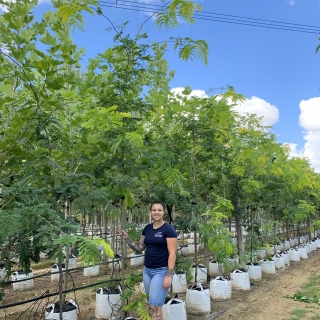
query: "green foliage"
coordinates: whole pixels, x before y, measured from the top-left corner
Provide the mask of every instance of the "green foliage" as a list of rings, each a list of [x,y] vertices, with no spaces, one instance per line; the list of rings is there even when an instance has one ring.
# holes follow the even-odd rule
[[[142,228],[136,223],[128,223],[126,227],[128,234],[129,237],[134,241],[139,241],[142,232]]]
[[[11,257],[7,254],[13,250],[19,258],[21,267],[25,270],[30,270],[30,259],[36,263],[40,261],[40,252],[52,247],[52,239],[56,237],[60,232],[62,227],[66,229],[69,226],[46,204],[42,204],[27,206],[17,203],[14,209],[6,210],[1,210],[0,219],[0,223],[1,243],[4,243],[4,249],[1,258],[5,261],[10,261]],[[9,241],[4,241],[9,239]]]
[[[176,260],[175,269],[174,267],[174,272],[177,273],[181,271],[185,272],[187,280],[190,281],[192,280],[193,276],[192,269],[193,261],[192,259],[188,257],[184,257],[180,255],[177,255]]]
[[[186,0],[175,0],[170,2],[169,6],[164,8],[159,12],[157,14],[156,25],[160,28],[164,26],[167,30],[170,27],[174,27],[179,26],[178,16],[184,19],[189,23],[194,23],[193,14],[194,16],[195,11],[201,11],[202,7],[198,4],[192,1]]]
[[[84,19],[81,13],[82,11],[86,11],[92,14],[94,14],[94,13],[90,6],[94,4],[94,6],[98,4],[98,2],[94,0],[88,0],[86,1],[73,1],[73,2],[69,4],[65,4],[61,5],[59,2],[61,1],[54,1],[52,2],[56,4],[58,10],[56,14],[61,20],[63,24],[68,24],[72,25],[76,24],[79,29],[83,30],[84,26]],[[61,3],[63,3],[62,0]]]
[[[147,295],[145,294],[139,294],[139,296],[135,298],[135,300],[131,302],[124,306],[123,306],[122,310],[127,311],[133,311],[137,312],[139,318],[143,320],[151,320],[151,318],[148,313],[148,311],[146,307],[146,303]]]
[[[125,33],[126,23],[119,27],[111,26],[115,33],[114,45],[90,60],[86,69],[80,72],[83,52],[72,42],[71,29],[84,26],[83,11],[92,13],[96,8],[102,19],[103,13],[95,1],[75,1],[53,0],[54,9],[44,13],[39,19],[34,12],[37,1],[0,1],[9,9],[0,16],[0,186],[2,190],[0,200],[0,243],[3,247],[1,258],[9,269],[13,266],[11,251],[19,256],[23,268],[28,269],[31,261],[38,262],[41,249],[55,253],[60,262],[63,258],[63,247],[79,246],[82,259],[93,264],[98,260],[97,245],[104,245],[108,256],[113,254],[105,244],[69,235],[79,227],[73,221],[79,217],[100,218],[103,213],[126,222],[126,209],[137,204],[143,206],[153,199],[162,199],[177,218],[174,222],[180,231],[196,230],[220,261],[235,255],[236,250],[225,227],[226,222],[235,217],[249,225],[253,235],[259,236],[260,227],[254,220],[263,217],[264,233],[270,241],[279,241],[274,231],[284,222],[300,224],[311,219],[318,219],[320,179],[311,169],[306,159],[289,157],[289,149],[276,142],[275,138],[256,116],[242,117],[232,108],[246,99],[229,86],[208,97],[190,96],[193,88],[187,87],[180,96],[170,92],[170,82],[174,74],[164,56],[171,41],[184,61],[196,58],[208,63],[208,45],[202,40],[174,38],[165,43],[151,44],[147,34],[139,31],[134,37]],[[174,0],[157,15],[158,27],[178,26],[181,15],[186,21],[193,23],[193,15],[201,7],[189,0]],[[257,211],[245,209],[253,203]]]
[[[307,303],[318,303],[316,304],[320,305],[320,294],[319,297],[311,298],[308,297],[304,295],[299,291],[292,296],[285,296],[288,298],[292,299],[296,301]]]
[[[113,258],[114,254],[109,244],[105,242],[106,241],[100,238],[98,239],[89,239],[85,237],[77,235],[71,235],[65,234],[54,240],[54,245],[58,247],[53,257],[58,259],[61,263],[64,258],[63,249],[71,247],[77,245],[78,250],[80,259],[82,260],[85,265],[97,265],[100,261],[101,254],[97,247],[99,246],[103,246],[106,256]]]
[[[221,263],[227,259],[235,254],[236,250],[235,246],[231,238],[231,233],[223,226],[222,219],[226,218],[228,214],[233,207],[231,203],[225,199],[218,198],[218,203],[221,204],[221,207],[218,205],[212,208],[208,208],[204,215],[208,218],[206,223],[204,223],[199,227],[199,231],[202,235],[205,243],[208,247],[210,251],[214,252],[216,260]],[[225,213],[220,212],[220,208],[224,209]]]
[[[174,39],[176,38],[171,38],[171,40],[175,42],[174,47],[175,49],[179,48],[179,57],[183,60],[187,61],[190,59],[191,61],[195,58],[200,60],[204,62],[206,66],[207,64],[208,66],[208,58],[209,48],[207,42],[203,40],[199,40],[195,41],[190,38],[186,37],[188,38],[182,38]]]

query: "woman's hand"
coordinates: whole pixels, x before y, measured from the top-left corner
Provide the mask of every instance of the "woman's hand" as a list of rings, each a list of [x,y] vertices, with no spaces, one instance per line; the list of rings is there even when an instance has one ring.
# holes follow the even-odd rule
[[[121,230],[119,230],[118,233],[121,238],[125,240],[126,238],[127,240],[128,236],[126,232],[127,231]]]
[[[170,288],[172,280],[172,275],[166,275],[163,282],[163,289],[165,289],[165,290],[169,288]]]

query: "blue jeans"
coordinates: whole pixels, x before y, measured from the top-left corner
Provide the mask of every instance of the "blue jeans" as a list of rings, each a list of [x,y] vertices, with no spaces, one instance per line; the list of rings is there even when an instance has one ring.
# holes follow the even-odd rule
[[[162,306],[164,303],[167,294],[169,289],[163,289],[163,282],[167,272],[168,267],[154,268],[148,268],[144,265],[143,272],[143,280],[145,288],[146,293],[148,296],[148,301],[149,305],[154,306]]]

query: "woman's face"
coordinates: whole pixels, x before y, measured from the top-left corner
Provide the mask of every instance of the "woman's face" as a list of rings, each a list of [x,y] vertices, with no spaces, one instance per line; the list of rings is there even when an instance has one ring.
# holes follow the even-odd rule
[[[162,205],[160,204],[153,204],[151,208],[151,215],[153,220],[156,221],[161,221],[163,218],[164,213],[164,209]]]

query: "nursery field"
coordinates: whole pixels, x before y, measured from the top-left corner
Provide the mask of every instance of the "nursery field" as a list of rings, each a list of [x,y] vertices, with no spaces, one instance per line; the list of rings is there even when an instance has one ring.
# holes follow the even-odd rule
[[[232,299],[224,302],[212,302],[211,307],[212,317],[188,316],[188,320],[217,319],[222,320],[233,319],[256,320],[289,320],[308,319],[313,320],[320,319],[320,306],[314,303],[303,303],[286,297],[291,296],[300,291],[302,286],[308,283],[310,277],[318,273],[320,282],[320,275],[319,271],[320,259],[320,252],[317,251],[308,256],[309,258],[300,262],[291,262],[289,267],[284,270],[278,270],[274,276],[268,275],[263,275],[262,281],[252,283],[251,291],[232,291]],[[224,310],[224,312],[214,318],[214,314]]]
[[[319,272],[320,258],[320,251],[309,254],[309,258],[300,262],[291,263],[285,270],[278,270],[275,275],[263,275],[262,281],[252,283],[250,291],[232,291],[232,299],[225,301],[211,301],[211,316],[188,315],[188,320],[222,319],[271,320],[289,320],[306,319],[313,320],[320,319],[320,306],[315,303],[305,303],[288,298],[301,290],[301,287],[308,282],[310,278]],[[54,301],[56,298],[48,298],[32,303],[4,309],[0,309],[0,319],[12,320],[43,319],[44,311],[45,307],[49,301]],[[57,283],[51,283],[50,278],[50,274],[49,276],[34,279],[35,283],[35,287],[31,290],[20,292],[13,292],[10,284],[5,287],[6,294],[3,304],[13,303],[13,302],[35,298],[43,294],[48,290],[52,293],[58,290]],[[78,320],[91,320],[95,319],[95,292],[99,286],[96,287],[70,293],[66,296],[76,300],[80,306],[80,312]],[[70,286],[75,287],[84,286],[90,283],[102,281],[106,279],[115,278],[120,274],[111,275],[111,271],[101,267],[99,276],[91,277],[84,277],[81,269],[71,273]],[[37,270],[34,271],[35,275],[50,271],[50,267]],[[184,300],[184,296],[180,293],[179,298]],[[138,273],[140,269],[136,269],[132,272]]]

